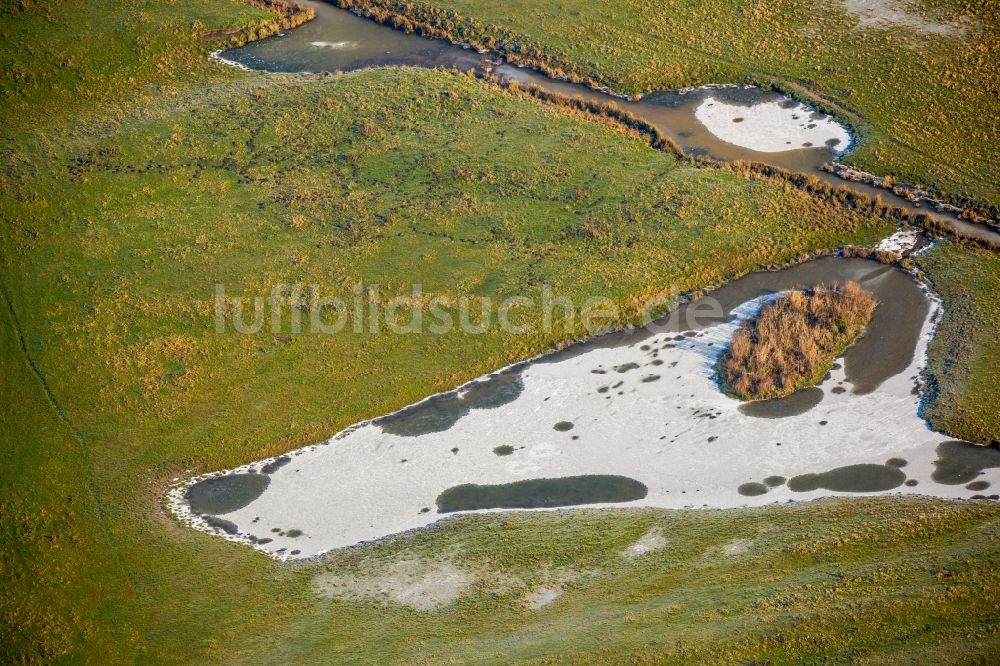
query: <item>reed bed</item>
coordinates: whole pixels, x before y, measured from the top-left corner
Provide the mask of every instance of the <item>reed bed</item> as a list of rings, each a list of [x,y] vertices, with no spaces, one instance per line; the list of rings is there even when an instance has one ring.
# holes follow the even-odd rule
[[[850,281],[843,284],[821,284],[808,291],[797,290],[782,295],[772,304],[765,306],[757,316],[746,323],[734,336],[728,349],[719,361],[720,375],[726,390],[745,400],[756,400],[782,397],[815,383],[829,370],[834,360],[864,329],[877,305],[876,299],[856,282]]]

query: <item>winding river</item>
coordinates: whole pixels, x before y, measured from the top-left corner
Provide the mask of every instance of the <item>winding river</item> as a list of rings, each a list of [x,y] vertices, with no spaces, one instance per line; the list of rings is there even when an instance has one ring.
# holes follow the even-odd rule
[[[445,67],[486,72],[554,93],[603,104],[612,102],[671,138],[687,155],[702,155],[722,161],[752,161],[812,175],[836,187],[843,186],[912,213],[928,213],[965,235],[1000,243],[1000,234],[985,226],[958,219],[955,215],[930,210],[888,190],[860,182],[848,181],[820,168],[850,148],[851,136],[830,117],[816,112],[776,92],[741,86],[704,87],[695,90],[654,92],[636,100],[623,99],[579,84],[551,79],[541,72],[494,60],[490,54],[484,54],[447,42],[404,33],[322,1],[300,0],[316,11],[315,19],[291,31],[220,53],[223,60],[250,69],[277,72],[334,72],[384,66]]]

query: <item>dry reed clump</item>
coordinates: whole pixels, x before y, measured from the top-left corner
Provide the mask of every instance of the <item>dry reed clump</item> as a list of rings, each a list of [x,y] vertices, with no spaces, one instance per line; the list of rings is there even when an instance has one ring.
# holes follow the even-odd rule
[[[241,46],[249,42],[256,41],[299,26],[315,18],[315,9],[292,0],[243,0],[257,7],[278,14],[274,18],[260,21],[254,25],[233,31],[227,30],[211,31],[202,35],[204,39],[216,39],[229,38],[230,46]]]
[[[872,252],[869,249],[852,245],[847,245],[843,247],[841,254],[845,258],[853,258],[855,257],[868,258]]]
[[[876,299],[856,282],[851,281],[844,284],[819,285],[809,291],[793,291],[779,297],[775,303],[764,307],[756,318],[750,320],[734,335],[730,347],[719,361],[719,373],[726,389],[746,401],[781,397],[813,384],[829,370],[835,357],[864,329],[877,305]]]
[[[884,264],[890,265],[901,261],[902,255],[896,251],[877,249],[871,250],[867,248],[850,245],[845,245],[841,251],[841,255],[845,258],[850,258],[859,257],[872,260]]]
[[[873,260],[883,264],[891,265],[901,260],[902,257],[900,253],[889,250],[875,249],[871,256]]]

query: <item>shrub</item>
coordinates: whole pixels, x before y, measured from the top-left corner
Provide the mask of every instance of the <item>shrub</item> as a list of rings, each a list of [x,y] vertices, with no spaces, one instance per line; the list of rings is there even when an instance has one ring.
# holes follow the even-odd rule
[[[872,258],[882,264],[893,264],[897,262],[901,259],[901,255],[895,251],[876,249],[872,254]]]
[[[735,335],[719,363],[719,371],[724,389],[745,400],[767,399],[784,396],[818,381],[830,368],[834,358],[863,331],[877,305],[876,299],[856,282],[851,281],[841,285],[819,285],[809,291],[796,290],[780,296],[775,303],[764,307],[758,316],[748,321]]]

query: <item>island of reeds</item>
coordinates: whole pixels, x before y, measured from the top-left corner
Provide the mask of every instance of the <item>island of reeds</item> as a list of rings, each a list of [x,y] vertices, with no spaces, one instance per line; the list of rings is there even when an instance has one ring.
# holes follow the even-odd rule
[[[745,400],[758,400],[782,397],[818,382],[831,367],[835,358],[864,331],[877,305],[876,299],[856,282],[850,281],[843,284],[821,284],[810,290],[796,290],[780,295],[774,303],[764,306],[756,317],[749,320],[735,333],[729,348],[719,361],[719,373],[725,391]]]

